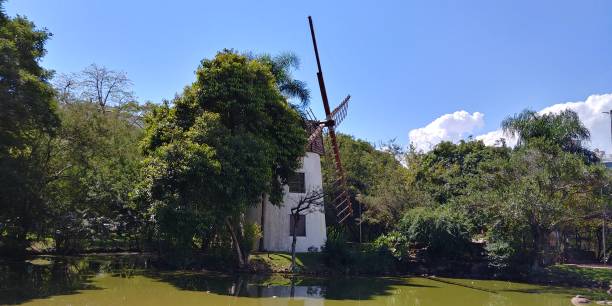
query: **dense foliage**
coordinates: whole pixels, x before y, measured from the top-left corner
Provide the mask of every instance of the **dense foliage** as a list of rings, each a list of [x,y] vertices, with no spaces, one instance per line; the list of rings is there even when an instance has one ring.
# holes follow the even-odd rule
[[[350,187],[354,194],[355,219],[359,220],[359,209],[362,210],[362,238],[385,247],[398,259],[405,262],[421,259],[453,259],[478,260],[478,253],[484,253],[491,268],[503,271],[536,268],[554,263],[582,259],[575,256],[579,252],[584,260],[602,260],[609,255],[601,253],[601,212],[610,209],[610,174],[598,161],[598,156],[581,144],[590,136],[576,114],[570,111],[540,115],[529,110],[504,120],[503,129],[521,139],[516,147],[490,147],[477,140],[462,141],[458,143],[442,142],[428,152],[403,151],[392,144],[385,144],[378,149],[370,144],[344,135],[340,136],[341,150],[346,166]],[[357,241],[357,223],[349,226],[353,234],[348,240]],[[334,169],[327,160],[324,164],[327,175]],[[328,214],[328,223],[334,224],[333,211]]]
[[[24,17],[7,17],[0,2],[0,198],[0,251],[6,255],[23,255],[27,250],[66,253],[101,250],[152,250],[184,266],[205,255],[225,263],[232,260],[246,267],[249,254],[263,233],[260,226],[245,221],[245,211],[265,199],[280,205],[284,186],[305,153],[306,136],[304,112],[311,95],[304,82],[294,79],[291,72],[300,65],[296,56],[288,52],[277,56],[244,54],[224,49],[213,58],[203,60],[196,72],[196,79],[170,102],[138,104],[126,74],[93,64],[79,73],[55,75],[38,64],[45,53],[44,44],[51,34],[38,28]],[[328,237],[323,257],[330,267],[345,272],[379,273],[409,268],[414,263],[478,261],[494,271],[517,272],[565,261],[608,260],[610,253],[609,238],[603,240],[601,225],[610,211],[612,176],[599,162],[599,155],[583,144],[591,137],[575,112],[568,110],[548,114],[526,111],[507,118],[501,125],[506,133],[519,139],[515,147],[487,145],[471,138],[457,143],[442,142],[428,152],[405,150],[392,141],[379,146],[339,133],[338,139],[354,213],[347,224],[337,225],[331,197],[335,168],[328,155],[322,158]]]
[[[265,193],[273,204],[279,204],[283,195],[282,185],[299,166],[300,158],[304,155],[306,137],[301,118],[281,94],[269,65],[261,61],[249,59],[232,51],[227,50],[217,54],[213,60],[204,60],[197,72],[197,80],[173,101],[173,106],[162,105],[147,119],[148,127],[143,143],[145,154],[144,179],[138,191],[139,201],[149,206],[148,211],[155,224],[155,233],[174,250],[191,248],[194,238],[200,238],[204,244],[226,226],[234,242],[240,265],[245,265],[248,251],[239,247],[244,239],[240,224],[246,209],[260,202]]]
[[[59,120],[55,111],[57,106],[53,98],[53,89],[49,83],[51,72],[41,67],[38,63],[45,53],[44,44],[51,34],[44,30],[37,29],[32,22],[23,17],[9,18],[2,9],[2,1],[0,3],[0,109],[0,187],[0,234],[5,242],[4,247],[10,247],[10,252],[22,253],[27,245],[27,235],[38,226],[37,221],[45,211],[43,188],[48,176],[48,139],[54,135],[59,124]]]

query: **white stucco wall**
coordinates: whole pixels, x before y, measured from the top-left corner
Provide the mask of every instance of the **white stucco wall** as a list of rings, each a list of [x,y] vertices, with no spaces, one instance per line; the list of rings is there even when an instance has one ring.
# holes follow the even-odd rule
[[[283,203],[279,206],[275,206],[266,201],[265,213],[263,231],[264,239],[264,248],[268,251],[280,251],[289,252],[291,249],[292,237],[289,232],[290,220],[290,210],[303,194],[295,193],[289,193],[288,186],[285,186],[285,191]],[[316,247],[319,251],[326,241],[326,228],[324,210],[322,204],[318,211],[311,212],[305,216],[306,220],[306,236],[303,237],[297,236],[296,248],[297,252],[307,252],[310,247]],[[305,172],[305,186],[307,192],[311,190],[318,190],[322,188],[322,178],[320,157],[317,153],[308,152],[303,159],[302,166],[297,172]],[[261,217],[261,205],[259,204],[247,212],[247,219],[251,222],[260,223]]]

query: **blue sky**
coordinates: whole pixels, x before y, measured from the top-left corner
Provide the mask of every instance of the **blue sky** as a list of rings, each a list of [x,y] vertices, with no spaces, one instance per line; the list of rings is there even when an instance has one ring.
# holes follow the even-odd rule
[[[440,139],[456,140],[469,134],[478,135],[497,129],[502,118],[526,108],[538,110],[566,101],[585,101],[591,95],[612,93],[612,1],[374,1],[359,3],[351,1],[150,1],[9,0],[5,8],[9,15],[22,14],[53,33],[43,65],[58,72],[75,72],[93,63],[125,71],[134,83],[134,90],[141,101],[169,99],[194,79],[194,71],[202,58],[212,58],[217,51],[224,48],[275,54],[284,51],[293,51],[302,59],[302,66],[295,76],[307,82],[313,91],[312,109],[321,116],[322,112],[316,79],[316,69],[306,16],[313,15],[328,90],[332,104],[337,104],[347,93],[353,96],[348,116],[341,126],[342,131],[376,143],[393,138],[403,145],[409,142],[409,132],[431,142]],[[608,149],[603,133],[609,133],[602,113],[593,123],[592,132],[602,137],[599,146]],[[590,109],[592,117],[601,109],[612,108],[612,96],[604,96],[596,108]]]

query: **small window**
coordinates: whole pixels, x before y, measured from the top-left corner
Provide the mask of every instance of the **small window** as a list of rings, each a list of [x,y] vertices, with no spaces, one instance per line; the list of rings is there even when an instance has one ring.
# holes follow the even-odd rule
[[[299,215],[297,223],[297,224],[296,228],[295,226],[296,236],[306,236],[306,230],[305,215]],[[290,236],[293,236],[294,224],[294,218],[291,214],[289,215],[290,221],[290,231],[289,229]]]
[[[288,180],[289,192],[292,193],[305,193],[305,173],[301,172],[297,172],[290,176]]]

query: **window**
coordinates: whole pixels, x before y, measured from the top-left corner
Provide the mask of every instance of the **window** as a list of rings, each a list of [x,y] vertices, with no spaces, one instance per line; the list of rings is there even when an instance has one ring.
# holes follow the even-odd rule
[[[302,236],[302,237],[306,236],[306,228],[305,215],[299,215],[297,223],[297,224],[296,228],[295,226],[296,236]],[[294,218],[291,214],[289,215],[290,221],[290,231],[289,229],[290,236],[293,236],[294,224]]]
[[[290,176],[288,180],[289,192],[292,193],[305,193],[305,173],[301,172],[297,172]]]

